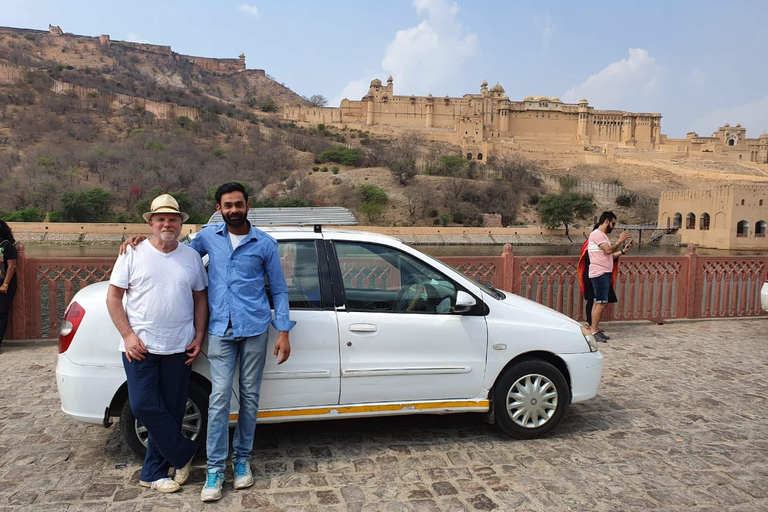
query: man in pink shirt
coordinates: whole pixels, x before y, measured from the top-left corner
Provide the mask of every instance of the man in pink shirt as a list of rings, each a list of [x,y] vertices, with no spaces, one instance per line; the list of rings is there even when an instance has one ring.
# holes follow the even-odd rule
[[[614,259],[625,253],[625,249],[618,249],[629,237],[627,230],[621,233],[617,242],[613,245],[607,235],[613,231],[617,218],[613,212],[607,211],[602,213],[599,219],[598,226],[590,235],[588,239],[588,249],[590,262],[588,275],[592,284],[594,292],[594,303],[592,311],[592,322],[590,329],[596,340],[602,342],[607,342],[607,338],[599,330],[599,323],[603,312],[607,304],[610,290]]]

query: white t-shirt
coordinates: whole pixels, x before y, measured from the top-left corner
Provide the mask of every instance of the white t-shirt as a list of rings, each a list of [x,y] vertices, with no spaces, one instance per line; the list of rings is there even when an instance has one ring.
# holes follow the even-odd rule
[[[247,232],[246,234],[239,235],[229,232],[230,241],[232,246],[233,250],[236,249],[240,242],[248,236]]]
[[[195,336],[193,291],[203,291],[208,283],[207,274],[199,254],[191,248],[181,244],[172,252],[164,253],[153,246],[148,239],[136,246],[135,252],[129,245],[125,254],[118,257],[110,278],[110,284],[127,290],[125,294],[124,305],[128,321],[132,329],[144,343],[150,353],[160,355],[182,353]],[[120,340],[120,351],[125,352],[124,340]]]

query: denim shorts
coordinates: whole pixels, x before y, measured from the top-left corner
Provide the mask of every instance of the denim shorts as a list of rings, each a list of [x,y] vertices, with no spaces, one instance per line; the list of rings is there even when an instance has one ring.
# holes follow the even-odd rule
[[[590,278],[594,293],[594,302],[597,303],[604,304],[608,303],[611,284],[612,273],[606,273],[594,278]]]

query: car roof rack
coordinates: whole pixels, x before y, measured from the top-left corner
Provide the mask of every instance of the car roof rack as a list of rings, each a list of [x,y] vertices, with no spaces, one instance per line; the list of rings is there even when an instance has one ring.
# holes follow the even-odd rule
[[[349,209],[342,207],[267,207],[263,208],[251,208],[247,215],[248,222],[257,227],[266,226],[314,226],[314,232],[322,232],[322,225],[357,225],[358,221]],[[210,217],[208,224],[223,222],[223,216],[217,211]]]

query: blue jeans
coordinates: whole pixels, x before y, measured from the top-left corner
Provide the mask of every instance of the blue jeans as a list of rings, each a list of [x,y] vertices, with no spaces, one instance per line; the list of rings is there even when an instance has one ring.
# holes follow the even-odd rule
[[[207,439],[207,470],[224,471],[228,452],[230,403],[235,370],[238,363],[240,367],[239,382],[239,414],[233,440],[233,462],[250,461],[253,445],[259,404],[260,390],[265,362],[268,340],[268,332],[252,337],[234,337],[231,325],[221,337],[209,333],[209,342],[208,355],[212,380],[212,390],[209,400],[209,412]]]
[[[167,477],[169,467],[183,467],[194,455],[197,450],[197,444],[182,435],[181,430],[191,374],[191,367],[184,364],[188,356],[183,352],[178,354],[166,355],[147,354],[144,360],[129,363],[123,354],[122,360],[127,378],[130,405],[135,417],[147,428],[148,434],[147,450],[139,480],[150,482]]]

